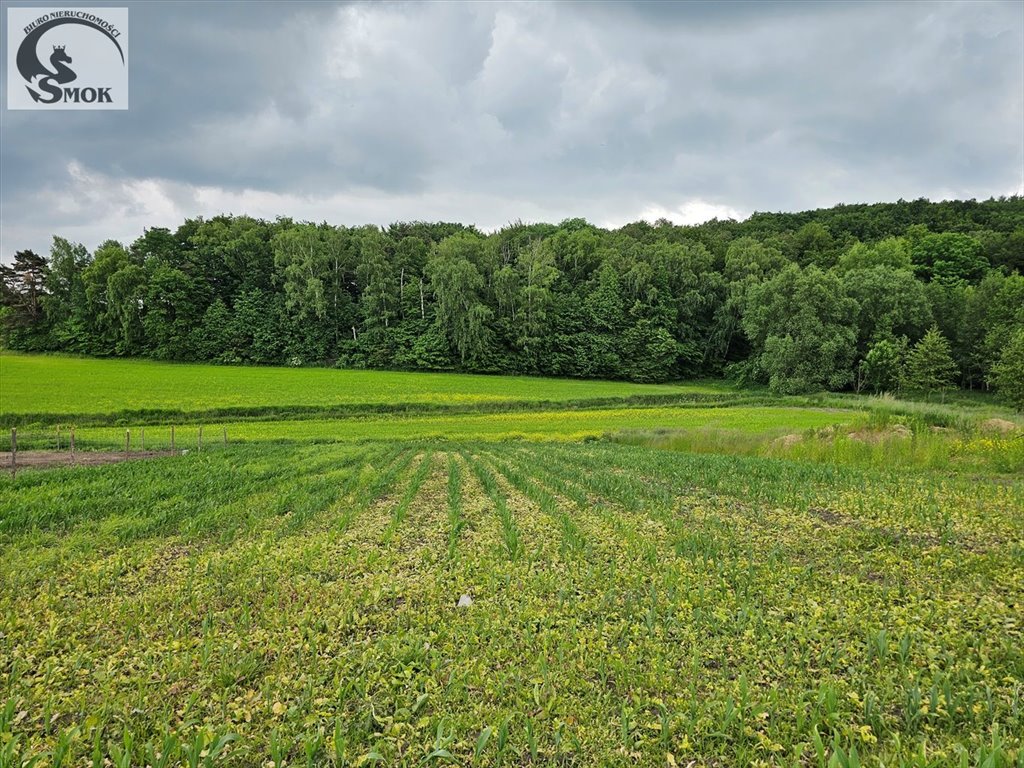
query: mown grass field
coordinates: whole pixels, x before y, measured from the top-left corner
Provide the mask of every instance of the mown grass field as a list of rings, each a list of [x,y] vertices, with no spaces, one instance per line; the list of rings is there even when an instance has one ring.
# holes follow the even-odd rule
[[[219,445],[220,423],[202,452],[104,466],[28,471],[0,479],[0,765],[152,766],[533,765],[1024,766],[1024,479],[1013,457],[1019,434],[947,433],[914,423],[914,433],[871,443],[846,436],[872,426],[871,404],[859,401],[844,409],[736,405],[716,408],[626,407],[228,423],[229,445]],[[918,459],[913,452],[944,441],[978,442],[969,464]],[[83,427],[83,449],[123,439],[123,427]],[[987,455],[984,440],[1011,458],[1005,466]],[[164,425],[149,425],[147,441],[159,442]],[[110,411],[130,411],[132,389]],[[776,436],[794,433],[803,439],[780,447]],[[178,446],[196,436],[183,425]]]
[[[258,415],[284,408],[312,411],[330,407],[424,405],[477,405],[486,403],[583,401],[614,398],[726,393],[729,388],[712,382],[681,385],[647,385],[634,383],[522,377],[343,370],[312,368],[242,367],[162,363],[144,360],[100,360],[67,356],[28,355],[5,352],[0,356],[0,421],[24,414],[51,416],[102,416],[110,414],[167,413],[184,415],[198,413],[244,413]]]

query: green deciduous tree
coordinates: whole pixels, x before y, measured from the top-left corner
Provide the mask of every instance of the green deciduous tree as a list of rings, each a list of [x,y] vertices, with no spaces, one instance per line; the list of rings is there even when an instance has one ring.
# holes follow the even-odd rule
[[[792,259],[802,266],[814,265],[826,269],[834,265],[839,254],[839,250],[832,235],[827,226],[819,222],[808,222],[792,234],[789,243],[790,255]]]
[[[145,348],[145,334],[143,324],[147,277],[144,269],[136,263],[128,263],[109,276],[107,283],[107,312],[116,329],[115,336],[115,352],[120,355],[131,356],[141,354]]]
[[[426,270],[435,302],[436,326],[449,341],[462,363],[477,361],[483,356],[489,333],[488,322],[493,312],[482,302],[481,293],[484,287],[484,279],[474,262],[481,252],[479,238],[468,234],[459,234],[445,240],[435,248],[435,252],[426,265]]]
[[[183,251],[182,255],[189,268],[176,264],[192,275],[206,282],[214,296],[219,296],[227,305],[239,291],[249,289],[267,290],[272,287],[275,254],[271,243],[276,231],[290,223],[283,222],[277,227],[247,216],[218,216],[206,221],[197,221],[188,236],[188,249]]]
[[[872,340],[900,337],[919,339],[934,321],[924,286],[908,271],[885,266],[852,270],[844,274],[842,278],[847,294],[857,302],[856,326],[858,335],[858,356],[863,358]]]
[[[905,337],[895,338],[881,338],[870,345],[858,369],[858,391],[863,388],[876,393],[883,392],[896,393],[902,384],[907,350],[907,341]]]
[[[145,302],[145,313],[143,324],[151,353],[154,357],[171,360],[200,359],[218,359],[223,349],[212,345],[211,338],[222,339],[218,327],[216,335],[210,328],[211,337],[204,338],[203,330],[208,326],[204,314],[210,299],[210,290],[205,284],[194,279],[181,270],[164,261],[159,261],[149,277]],[[203,339],[202,350],[195,350],[192,344],[193,336]],[[218,297],[216,303],[227,312],[223,301]]]
[[[110,240],[102,244],[96,251],[90,264],[83,270],[82,277],[85,290],[86,313],[90,321],[90,334],[93,338],[94,354],[112,355],[131,348],[131,344],[124,344],[126,330],[129,340],[132,336],[132,324],[140,310],[127,304],[139,301],[138,290],[138,276],[131,267],[136,267],[120,243]],[[112,288],[111,282],[121,270],[129,270],[115,280]]]
[[[992,370],[992,381],[1000,397],[1019,411],[1024,411],[1024,327],[1017,330],[1008,340]]]
[[[926,279],[949,285],[953,284],[979,281],[983,276],[988,265],[983,256],[981,242],[965,234],[949,232],[947,233],[929,233],[916,239],[911,248],[911,257],[918,274]]]
[[[622,373],[624,377],[636,382],[663,382],[674,378],[678,373],[680,345],[667,330],[646,319],[641,319],[626,331],[622,338],[622,348],[620,354],[622,361]]]
[[[839,277],[812,266],[805,269],[792,265],[771,279],[752,288],[747,296],[742,323],[755,351],[752,359],[754,376],[768,383],[773,392],[792,393],[824,388],[840,389],[852,380],[856,341],[855,320],[858,304],[847,296]]]
[[[856,242],[840,256],[837,265],[838,271],[847,272],[852,270],[869,269],[880,266],[898,270],[912,270],[912,263],[909,242],[903,237],[892,237],[873,244]]]
[[[356,253],[357,243],[349,231],[324,224],[300,224],[283,227],[274,237],[272,243],[275,264],[281,279],[285,306],[291,328],[288,356],[305,361],[320,361],[328,358],[337,350],[343,338],[350,332],[355,336],[358,319],[350,289],[357,263]]]
[[[389,328],[399,314],[401,306],[399,280],[387,251],[387,243],[382,233],[375,228],[366,228],[358,234],[359,256],[355,272],[360,290],[360,309],[364,326],[366,329]]]
[[[560,273],[554,264],[554,256],[549,248],[536,242],[521,252],[516,265],[521,277],[521,304],[523,311],[523,337],[527,339],[539,337],[544,330],[547,313],[552,301],[552,288]]]
[[[84,245],[71,242],[61,237],[54,237],[51,249],[49,274],[46,279],[48,294],[43,301],[50,328],[50,348],[79,353],[94,352],[87,312],[83,272],[90,262],[90,256]]]
[[[236,356],[231,348],[231,313],[221,298],[217,297],[206,310],[199,325],[194,330],[189,345],[195,350],[197,355],[203,359],[226,363],[241,362]]]
[[[248,289],[236,295],[230,328],[231,349],[232,355],[243,362],[258,364],[278,364],[282,362],[287,342],[288,328],[283,298],[278,294],[258,289]]]

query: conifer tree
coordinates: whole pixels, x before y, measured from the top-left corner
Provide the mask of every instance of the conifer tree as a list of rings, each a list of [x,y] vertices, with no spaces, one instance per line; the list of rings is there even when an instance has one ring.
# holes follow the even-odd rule
[[[913,348],[907,357],[905,387],[910,390],[924,393],[929,396],[934,392],[943,392],[951,387],[959,371],[952,356],[951,347],[948,341],[934,325]]]

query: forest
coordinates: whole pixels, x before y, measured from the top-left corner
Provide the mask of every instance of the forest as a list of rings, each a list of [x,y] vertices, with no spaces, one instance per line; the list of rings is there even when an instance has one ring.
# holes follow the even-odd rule
[[[722,376],[785,394],[821,390],[937,394],[951,388],[992,389],[1017,409],[1024,406],[1024,198],[1016,196],[983,201],[907,202],[842,206],[799,213],[756,213],[744,221],[714,220],[694,227],[641,221],[610,231],[576,218],[553,224],[513,223],[489,235],[462,224],[417,222],[355,227],[229,215],[187,220],[175,231],[154,226],[130,245],[108,240],[91,253],[82,245],[55,236],[49,256],[22,249],[2,268],[1,342],[6,349],[224,363],[521,374],[650,382]]]

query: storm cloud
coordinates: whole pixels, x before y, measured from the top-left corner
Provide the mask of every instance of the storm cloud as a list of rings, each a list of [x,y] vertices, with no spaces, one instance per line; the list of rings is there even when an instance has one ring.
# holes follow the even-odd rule
[[[517,219],[555,221],[578,216],[606,226],[662,217],[685,223],[768,210],[796,210],[847,202],[1024,194],[1024,3],[516,3],[130,3],[131,108],[125,112],[8,111],[0,114],[0,255],[6,261],[21,247],[47,252],[52,233],[95,246],[108,236],[130,242],[147,226],[177,226],[185,217],[229,212],[356,224],[418,219],[463,221],[488,230]]]

